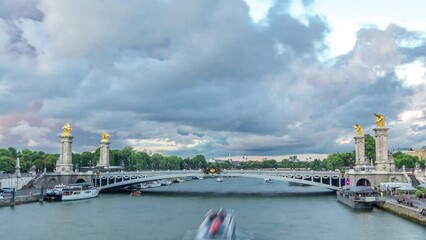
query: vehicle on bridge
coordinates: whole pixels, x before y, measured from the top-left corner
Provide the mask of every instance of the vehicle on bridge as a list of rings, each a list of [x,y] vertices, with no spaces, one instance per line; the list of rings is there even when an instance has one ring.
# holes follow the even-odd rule
[[[370,188],[365,186],[358,186],[354,187],[345,187],[340,190],[336,192],[337,196],[337,201],[338,201],[355,209],[373,209],[374,204],[377,200],[377,192]]]
[[[201,224],[198,229],[198,231],[195,240],[211,240],[215,239],[228,240],[235,240],[235,230],[236,226],[234,216],[234,210],[227,210],[220,208],[219,210],[211,209],[206,215],[205,220]]]
[[[5,187],[1,189],[1,192],[7,193],[11,193],[15,190],[13,188]]]

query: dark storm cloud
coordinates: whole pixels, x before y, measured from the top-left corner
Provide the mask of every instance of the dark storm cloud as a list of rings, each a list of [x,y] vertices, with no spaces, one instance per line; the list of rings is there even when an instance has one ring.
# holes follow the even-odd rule
[[[413,48],[397,45],[406,39],[415,40],[420,36],[394,25],[384,30],[372,28],[361,29],[358,33],[356,45],[351,52],[334,60],[335,64],[325,63],[318,59],[326,48],[324,40],[330,28],[321,16],[308,15],[304,21],[294,18],[287,11],[290,3],[277,3],[268,13],[266,24],[254,24],[248,13],[248,6],[242,1],[128,1],[125,5],[110,1],[45,1],[34,5],[20,15],[16,13],[0,14],[0,79],[0,114],[11,117],[16,113],[29,114],[34,118],[42,119],[37,129],[22,125],[51,142],[57,141],[56,136],[47,136],[59,131],[64,121],[75,127],[75,149],[80,150],[93,150],[98,144],[102,131],[109,131],[115,149],[131,143],[137,148],[141,140],[157,139],[172,144],[174,148],[165,148],[161,152],[188,155],[201,153],[210,156],[226,155],[230,152],[244,154],[279,154],[311,151],[326,152],[351,148],[346,145],[337,144],[335,139],[352,133],[352,125],[357,121],[367,128],[374,124],[373,112],[380,112],[394,120],[409,103],[406,98],[416,93],[415,89],[404,87],[393,71],[397,65],[409,62],[417,52],[410,52]],[[10,127],[3,127],[0,131],[4,145]],[[15,131],[15,136],[21,136],[24,131]]]

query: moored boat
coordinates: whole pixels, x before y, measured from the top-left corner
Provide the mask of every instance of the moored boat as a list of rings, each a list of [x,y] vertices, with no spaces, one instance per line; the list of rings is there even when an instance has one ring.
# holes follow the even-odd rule
[[[160,182],[161,186],[168,186],[172,184],[172,181],[164,179],[165,180],[161,180]]]
[[[44,200],[53,200],[60,201],[62,198],[62,191],[65,187],[66,189],[66,185],[62,184],[56,185],[53,187],[51,187],[47,188],[46,193],[44,196]]]
[[[173,182],[175,183],[179,183],[184,182],[184,180],[180,178],[174,178]]]
[[[150,182],[148,185],[149,189],[150,188],[160,187],[162,185],[156,181],[152,181],[154,182]]]
[[[215,239],[228,240],[235,240],[235,230],[236,226],[234,216],[234,210],[226,210],[222,208],[218,210],[212,209],[206,214],[206,217],[199,227],[195,240],[211,240]]]
[[[337,201],[338,201],[355,209],[373,209],[374,204],[377,200],[377,193],[372,189],[368,187],[362,186],[358,186],[354,187],[345,187],[338,191],[337,192]]]
[[[62,201],[68,201],[85,199],[97,197],[99,193],[99,189],[95,188],[89,184],[81,184],[77,185],[69,185],[65,187],[62,191]]]

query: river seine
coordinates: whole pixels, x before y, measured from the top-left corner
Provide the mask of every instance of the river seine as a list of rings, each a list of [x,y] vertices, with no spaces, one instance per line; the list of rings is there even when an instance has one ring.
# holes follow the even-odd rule
[[[156,240],[193,239],[199,225],[209,209],[222,207],[235,210],[237,229],[237,239],[247,240],[254,239],[266,240],[283,239],[348,239],[395,239],[422,240],[426,239],[426,228],[379,209],[371,211],[355,211],[348,207],[337,202],[332,192],[317,187],[291,186],[285,182],[264,183],[262,179],[225,178],[223,182],[217,182],[213,179],[195,180],[152,189],[138,197],[131,197],[127,194],[101,194],[98,198],[71,202],[49,202],[20,205],[13,208],[7,207],[0,208],[0,229],[1,239],[28,240],[34,239],[89,240],[133,240],[137,239]]]

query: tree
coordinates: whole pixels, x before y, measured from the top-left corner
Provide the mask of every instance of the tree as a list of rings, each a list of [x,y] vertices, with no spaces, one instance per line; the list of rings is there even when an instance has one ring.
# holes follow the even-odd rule
[[[374,137],[368,134],[366,134],[365,137],[365,151],[367,158],[368,159],[369,159],[374,163],[376,158],[376,154],[375,141]]]
[[[13,173],[15,169],[15,161],[9,156],[1,156],[0,159],[0,171],[3,171],[9,173]]]
[[[276,160],[266,160],[262,162],[262,167],[265,168],[275,168],[277,167],[277,163]]]
[[[8,151],[11,153],[13,158],[16,159],[18,157],[17,150],[16,149],[12,147],[8,147]]]
[[[400,168],[403,166],[410,168],[414,168],[417,161],[418,163],[419,159],[417,156],[412,156],[401,152],[397,152],[392,155],[394,159],[396,168],[397,167]]]

